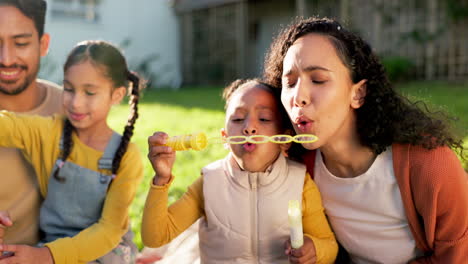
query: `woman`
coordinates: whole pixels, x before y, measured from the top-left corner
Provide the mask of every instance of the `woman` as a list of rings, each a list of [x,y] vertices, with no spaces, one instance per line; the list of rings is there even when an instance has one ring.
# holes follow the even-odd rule
[[[281,87],[281,100],[298,134],[315,134],[320,139],[313,143],[301,144],[308,150],[301,156],[321,192],[326,213],[338,240],[347,251],[353,262],[360,263],[378,262],[383,263],[425,263],[429,262],[462,263],[468,260],[468,182],[466,174],[451,147],[463,153],[462,141],[453,136],[444,122],[433,117],[396,93],[388,81],[383,67],[369,45],[358,36],[346,30],[337,22],[329,19],[311,18],[297,21],[280,33],[273,43],[265,64],[265,81],[276,87]]]

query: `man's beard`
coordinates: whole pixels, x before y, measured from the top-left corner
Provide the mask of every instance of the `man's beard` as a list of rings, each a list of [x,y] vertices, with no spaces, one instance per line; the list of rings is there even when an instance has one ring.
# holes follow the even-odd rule
[[[37,71],[26,76],[22,84],[21,82],[20,85],[16,87],[12,90],[10,90],[6,87],[2,86],[2,83],[7,84],[13,84],[17,81],[4,81],[0,82],[0,93],[4,94],[5,95],[10,95],[12,96],[17,95],[21,93],[26,90],[31,83],[35,80],[35,76],[37,76],[37,73],[39,69],[37,69]],[[16,65],[12,67],[19,67],[26,71],[28,67]],[[0,64],[0,68],[7,68],[5,67],[1,67],[1,65]]]

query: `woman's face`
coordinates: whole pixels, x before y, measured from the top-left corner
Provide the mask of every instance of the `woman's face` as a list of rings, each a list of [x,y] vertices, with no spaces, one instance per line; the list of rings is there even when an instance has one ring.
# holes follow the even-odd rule
[[[294,126],[295,131],[299,134],[313,134],[318,136],[318,142],[303,144],[306,149],[314,149],[332,143],[339,144],[355,133],[355,117],[354,110],[362,105],[365,94],[365,80],[353,85],[349,71],[339,58],[333,45],[327,36],[316,34],[307,34],[294,42],[287,52],[283,62],[282,89],[281,100]]]

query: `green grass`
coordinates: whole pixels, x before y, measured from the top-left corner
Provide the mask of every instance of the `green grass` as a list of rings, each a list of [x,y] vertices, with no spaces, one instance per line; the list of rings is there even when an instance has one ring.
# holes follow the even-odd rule
[[[395,86],[404,95],[409,97],[412,101],[421,100],[428,104],[428,105],[432,111],[442,111],[452,118],[457,119],[452,124],[458,134],[467,138],[468,134],[468,83],[455,83],[449,84],[445,82],[413,82]]]
[[[220,135],[220,130],[224,124],[224,118],[223,103],[220,96],[221,92],[221,87],[189,87],[177,91],[165,90],[147,90],[144,95],[139,105],[140,116],[136,124],[135,134],[132,139],[140,148],[144,162],[145,170],[144,180],[138,189],[136,197],[131,207],[130,213],[132,228],[135,233],[135,243],[142,249],[140,232],[142,213],[144,204],[149,187],[149,183],[154,174],[147,157],[147,138],[156,131],[164,131],[170,135],[178,135],[202,131],[210,137],[216,137]],[[455,123],[457,130],[462,132],[465,138],[465,142],[468,142],[468,133],[466,128],[468,121],[468,84],[452,84],[432,82],[416,82],[396,86],[403,93],[413,99],[421,99],[433,107],[441,108],[451,115],[460,117],[459,121]],[[225,156],[227,152],[221,144],[210,144],[204,151],[186,151],[178,152],[173,172],[176,177],[171,187],[169,200],[171,202],[178,198],[199,175],[201,168],[209,163]],[[129,112],[129,105],[121,104],[112,110],[109,120],[112,127],[118,131],[122,131]]]
[[[427,104],[428,107],[431,112],[438,112],[449,118],[450,124],[455,134],[463,139],[464,143],[464,148],[468,150],[468,82],[462,83],[432,82],[412,82],[396,86],[398,90],[413,101],[422,101]],[[463,163],[464,168],[468,171],[468,158]],[[467,151],[465,151],[463,156],[468,157]]]

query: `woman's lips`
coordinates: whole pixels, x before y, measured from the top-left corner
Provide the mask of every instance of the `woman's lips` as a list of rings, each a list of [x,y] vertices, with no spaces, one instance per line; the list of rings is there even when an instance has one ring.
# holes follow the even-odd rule
[[[311,129],[312,125],[313,124],[309,122],[307,123],[301,123],[296,125],[299,131],[303,133],[309,132]]]
[[[303,133],[310,132],[313,124],[313,121],[309,119],[302,116],[297,118],[296,118],[294,123],[298,130]]]

